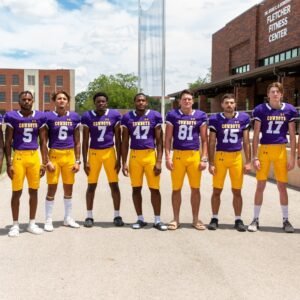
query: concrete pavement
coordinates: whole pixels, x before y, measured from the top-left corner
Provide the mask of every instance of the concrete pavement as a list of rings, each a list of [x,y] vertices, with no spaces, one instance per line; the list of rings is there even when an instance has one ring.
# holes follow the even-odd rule
[[[142,299],[300,299],[299,287],[300,275],[300,202],[299,191],[289,189],[290,203],[290,219],[297,231],[293,234],[284,234],[281,228],[281,214],[276,185],[268,183],[261,215],[262,231],[255,233],[239,233],[233,229],[234,216],[232,207],[229,181],[227,181],[223,194],[220,215],[220,229],[214,232],[208,231],[200,232],[190,227],[191,215],[187,182],[184,187],[181,217],[182,228],[176,231],[160,232],[152,228],[153,216],[148,190],[144,187],[144,217],[150,224],[143,230],[132,230],[129,224],[136,220],[134,209],[131,199],[131,189],[129,179],[120,174],[120,187],[122,195],[121,214],[127,226],[118,229],[112,225],[113,209],[109,188],[103,173],[96,194],[94,210],[95,227],[91,228],[70,229],[62,226],[63,212],[63,196],[61,186],[58,191],[54,208],[55,232],[35,236],[25,231],[17,238],[8,238],[7,233],[11,224],[10,201],[11,188],[9,179],[5,176],[1,178],[0,225],[0,300],[19,299]],[[74,191],[73,217],[82,223],[85,217],[85,199],[86,179],[82,170],[77,176]],[[171,183],[168,171],[164,169],[161,180],[162,203],[162,220],[166,222],[172,220],[171,195]],[[256,182],[254,177],[245,176],[243,220],[248,224],[252,220],[254,191]],[[207,224],[210,219],[211,176],[205,171],[202,178],[202,198],[200,218]],[[46,183],[43,177],[39,193],[40,199],[36,221],[43,224],[44,218],[44,201],[46,193]],[[21,199],[20,219],[21,227],[25,229],[28,218],[28,200],[26,188]]]

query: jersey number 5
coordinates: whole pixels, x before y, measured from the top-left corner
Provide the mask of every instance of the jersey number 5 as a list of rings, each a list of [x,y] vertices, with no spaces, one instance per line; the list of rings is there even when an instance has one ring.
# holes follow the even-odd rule
[[[29,143],[33,140],[32,139],[33,128],[24,128],[23,137],[23,142],[28,143]]]

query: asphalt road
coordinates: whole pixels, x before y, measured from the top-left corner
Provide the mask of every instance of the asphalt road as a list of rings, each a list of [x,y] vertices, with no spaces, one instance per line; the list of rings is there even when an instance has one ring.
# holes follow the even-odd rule
[[[231,201],[230,186],[228,180],[223,193],[221,209],[219,216],[221,225],[219,230],[212,232],[208,230],[201,232],[191,228],[191,212],[187,182],[184,187],[181,217],[182,227],[176,231],[160,232],[152,228],[153,216],[148,189],[144,187],[144,215],[149,224],[145,229],[134,230],[129,227],[136,219],[131,197],[131,190],[129,179],[120,175],[120,185],[122,196],[121,214],[127,226],[118,229],[112,225],[113,209],[109,188],[103,173],[96,194],[94,211],[95,227],[75,229],[67,228],[62,225],[63,213],[63,196],[61,186],[57,194],[54,210],[55,231],[38,236],[23,231],[18,238],[8,238],[7,233],[11,224],[10,201],[11,188],[9,179],[4,175],[0,180],[1,193],[0,210],[0,300],[22,299],[154,299],[300,299],[299,285],[300,279],[300,202],[299,191],[289,189],[290,201],[290,220],[297,230],[294,234],[282,233],[281,214],[276,185],[268,183],[261,215],[262,231],[255,233],[239,233],[233,229],[234,216]],[[73,217],[82,224],[85,217],[85,199],[86,179],[83,172],[77,175],[74,194]],[[162,220],[166,222],[172,220],[171,195],[171,185],[169,173],[165,169],[161,179],[162,205]],[[207,170],[203,175],[201,188],[202,198],[200,218],[207,224],[211,216],[210,210],[211,178]],[[243,220],[248,224],[252,219],[255,178],[248,175],[245,179]],[[25,229],[28,221],[28,198],[26,188],[21,200],[20,217],[21,228]],[[44,220],[44,201],[46,193],[45,179],[43,177],[39,193],[40,199],[36,221],[41,224]]]

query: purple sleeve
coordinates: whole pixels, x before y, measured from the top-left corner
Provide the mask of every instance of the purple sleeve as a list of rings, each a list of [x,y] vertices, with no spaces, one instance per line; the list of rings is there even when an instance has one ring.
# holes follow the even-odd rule
[[[208,123],[210,131],[217,132],[216,118],[214,114],[213,116],[210,117],[208,121]]]
[[[157,125],[156,126],[162,125],[163,121],[162,122],[162,117],[160,113],[156,112],[155,119],[156,119],[156,123]]]
[[[202,118],[201,122],[200,127],[206,124],[207,124],[208,120],[206,113],[202,112]]]
[[[88,126],[89,128],[89,122],[90,124],[88,116],[89,112],[85,112],[87,113],[84,113],[81,119],[81,123],[84,125]]]
[[[126,114],[122,117],[121,121],[121,125],[125,127],[128,127],[128,114]]]
[[[295,120],[295,118],[299,117],[298,116],[298,113],[295,107],[293,106],[291,106],[291,109],[288,121],[291,122]]]
[[[172,111],[171,111],[167,113],[166,118],[166,122],[165,120],[166,123],[174,126],[174,117],[172,113]]]
[[[8,126],[13,127],[12,121],[13,123],[13,121],[9,114],[10,113],[6,113],[4,116],[4,121]]]
[[[254,108],[252,115],[255,120],[261,121],[260,106],[256,106],[258,107]]]
[[[115,126],[119,124],[121,121],[122,117],[120,113],[116,110],[116,118],[115,116],[116,121]]]

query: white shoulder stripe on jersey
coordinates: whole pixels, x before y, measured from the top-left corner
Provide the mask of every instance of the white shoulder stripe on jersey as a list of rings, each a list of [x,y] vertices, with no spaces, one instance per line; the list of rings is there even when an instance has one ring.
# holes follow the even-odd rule
[[[209,128],[214,130],[217,131],[215,127],[211,125],[210,124]]]
[[[166,121],[166,124],[173,126],[174,126],[170,121]]]
[[[6,125],[12,128],[13,128],[12,124],[10,123],[5,123]]]
[[[155,128],[159,126],[162,126],[162,123],[157,123],[159,124],[156,124]]]
[[[119,122],[116,122],[115,126],[113,127],[115,127],[121,123],[121,121],[117,121]]]
[[[258,117],[256,117],[253,119],[261,122],[261,119]]]

